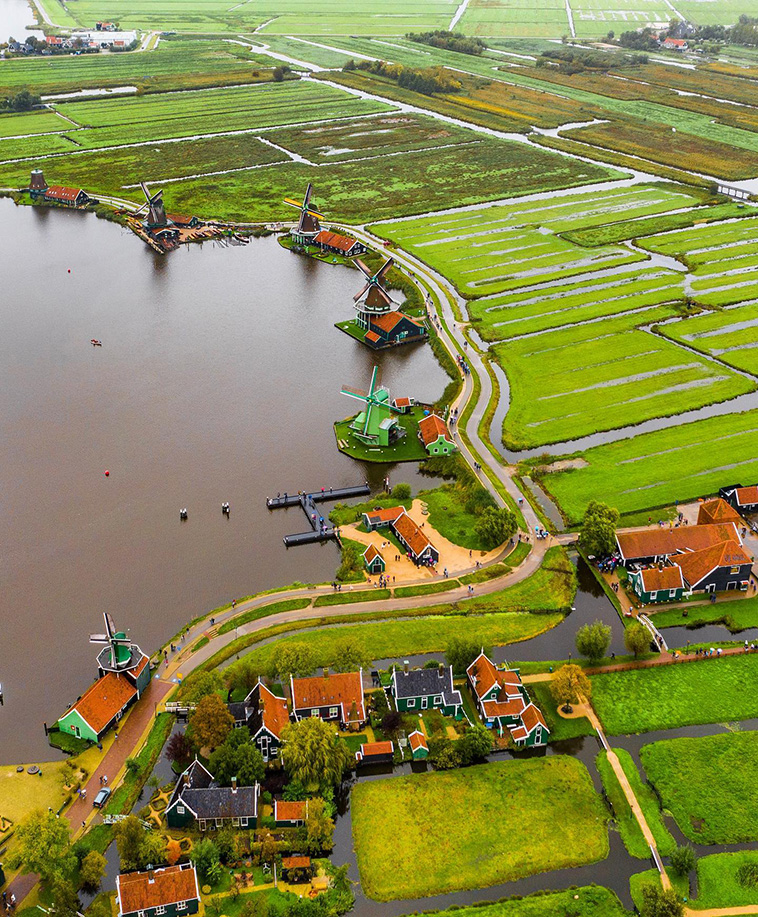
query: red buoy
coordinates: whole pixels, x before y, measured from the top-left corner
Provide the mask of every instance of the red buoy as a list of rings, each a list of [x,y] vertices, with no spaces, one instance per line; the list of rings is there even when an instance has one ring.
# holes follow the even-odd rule
[[[105,470],[104,474],[105,474],[106,478],[110,474],[109,470]]]
[[[71,269],[68,269],[68,273],[70,274],[71,273]]]

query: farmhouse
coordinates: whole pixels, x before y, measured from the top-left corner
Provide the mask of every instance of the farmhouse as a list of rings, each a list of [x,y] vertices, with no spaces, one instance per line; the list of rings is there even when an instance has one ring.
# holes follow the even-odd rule
[[[737,511],[743,515],[758,512],[758,485],[744,487],[740,484],[720,489],[720,496],[728,502]]]
[[[399,712],[417,712],[428,709],[437,709],[447,716],[453,716],[460,719],[462,715],[463,703],[460,692],[454,688],[452,666],[409,670],[406,662],[405,671],[394,670],[390,689]]]
[[[425,339],[428,333],[424,324],[400,311],[390,311],[379,314],[366,313],[366,332],[364,336],[364,342],[375,349]]]
[[[445,422],[437,414],[431,414],[419,421],[419,437],[430,455],[449,455],[457,451],[457,447],[454,442]]]
[[[752,558],[737,541],[726,541],[698,551],[677,555],[674,561],[680,568],[684,579],[688,584],[690,591],[704,591],[709,593],[739,589],[747,590],[752,569]]]
[[[92,742],[98,742],[107,731],[120,720],[130,705],[138,699],[139,694],[132,680],[125,674],[108,673],[94,682],[76,702],[58,721],[58,726],[61,731]]]
[[[257,783],[252,786],[238,787],[234,777],[230,788],[217,785],[211,773],[196,759],[179,778],[166,809],[166,821],[169,828],[184,828],[196,822],[199,831],[218,829],[228,826],[243,828],[252,828],[256,826],[259,787]]]
[[[43,199],[47,202],[59,204],[65,206],[77,208],[86,206],[90,203],[91,199],[83,189],[55,185],[45,188],[43,195]]]
[[[240,727],[246,726],[250,731],[253,742],[261,753],[265,763],[278,756],[282,741],[281,736],[282,731],[289,721],[289,713],[286,700],[275,695],[260,681],[250,692],[243,702],[231,703],[227,705],[235,720],[235,726]]]
[[[393,763],[394,753],[394,744],[390,741],[380,741],[382,742],[363,743],[355,754],[357,764],[369,765]]]
[[[364,525],[370,532],[390,525],[396,521],[406,510],[401,506],[378,509],[362,514],[362,520]]]
[[[371,574],[375,575],[383,573],[387,567],[385,561],[379,550],[373,545],[369,545],[367,549],[363,552],[363,559],[366,570]]]
[[[616,540],[621,559],[625,566],[636,564],[650,564],[662,562],[674,555],[690,551],[697,551],[727,541],[734,540],[742,544],[734,522],[723,523],[700,525],[670,529],[659,529],[617,533]]]
[[[411,749],[412,757],[414,761],[427,759],[429,752],[428,745],[424,735],[421,731],[417,730],[409,734],[408,739],[409,746]]]
[[[324,230],[320,230],[313,239],[313,243],[325,252],[336,254],[349,258],[365,253],[368,249],[363,243],[351,237]]]
[[[738,512],[725,500],[721,498],[717,498],[700,504],[698,514],[697,525],[715,524],[732,522],[738,526],[742,524],[742,519]]]
[[[341,729],[356,729],[362,727],[367,721],[361,668],[360,672],[329,674],[327,669],[322,677],[291,678],[291,692],[294,716],[298,720],[307,717],[319,717],[325,721],[337,723]]]
[[[526,689],[523,685],[518,670],[500,669],[482,652],[467,669],[467,679],[483,721],[488,728],[496,729],[501,736],[508,730],[516,745],[522,747],[536,747],[546,744],[550,732],[540,710],[530,700]]]
[[[194,864],[187,863],[158,869],[119,875],[116,880],[118,912],[121,917],[181,917],[186,914],[196,914],[199,909],[200,896]]]
[[[421,529],[404,511],[391,525],[391,529],[405,548],[411,560],[417,565],[434,566],[439,560],[439,553]]]
[[[654,567],[629,572],[628,577],[634,591],[644,604],[666,601],[681,601],[686,590],[686,586],[680,566],[673,564],[668,566]]]
[[[304,824],[308,810],[308,800],[290,802],[278,799],[274,799],[274,815],[276,827],[297,827]]]
[[[667,37],[662,44],[662,48],[669,50],[685,51],[688,50],[688,43],[686,40]]]

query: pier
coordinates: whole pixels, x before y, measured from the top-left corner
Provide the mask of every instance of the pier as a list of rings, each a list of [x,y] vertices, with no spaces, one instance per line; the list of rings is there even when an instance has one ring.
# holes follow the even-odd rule
[[[285,493],[266,500],[266,506],[270,510],[301,505],[311,527],[310,531],[285,536],[283,540],[286,547],[322,542],[331,539],[339,539],[338,529],[319,511],[317,504],[323,502],[341,500],[370,495],[370,489],[367,483],[355,486],[335,489],[331,488],[309,493],[301,492],[294,494]]]

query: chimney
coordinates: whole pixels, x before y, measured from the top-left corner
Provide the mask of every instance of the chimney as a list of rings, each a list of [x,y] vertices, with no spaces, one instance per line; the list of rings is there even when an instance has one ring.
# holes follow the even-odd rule
[[[404,673],[408,674],[409,670],[409,661],[405,660],[403,664],[404,668]]]
[[[325,678],[329,678],[329,667],[324,665],[323,670],[323,677]]]
[[[238,777],[234,776],[231,779],[231,790],[233,794],[236,794],[237,790],[237,778]]]
[[[442,678],[444,677],[445,669],[445,667],[443,663],[439,663],[439,667],[438,669],[439,673],[439,677]]]
[[[155,881],[154,872],[151,868],[148,871],[148,880],[149,884],[154,884]]]

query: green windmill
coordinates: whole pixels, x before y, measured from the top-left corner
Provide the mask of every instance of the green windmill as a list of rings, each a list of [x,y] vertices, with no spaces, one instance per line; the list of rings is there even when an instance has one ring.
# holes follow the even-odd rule
[[[143,655],[139,649],[125,633],[116,631],[112,617],[107,613],[103,614],[106,630],[105,634],[90,634],[90,643],[99,644],[105,644],[105,648],[98,654],[98,664],[102,671],[118,672],[128,670],[137,665]]]
[[[378,376],[379,368],[374,366],[369,390],[366,392],[345,386],[341,389],[341,393],[364,403],[365,407],[355,418],[349,426],[355,437],[366,444],[381,447],[389,446],[403,435],[405,431],[399,424],[393,408],[390,403],[390,394],[388,388],[378,385]]]

